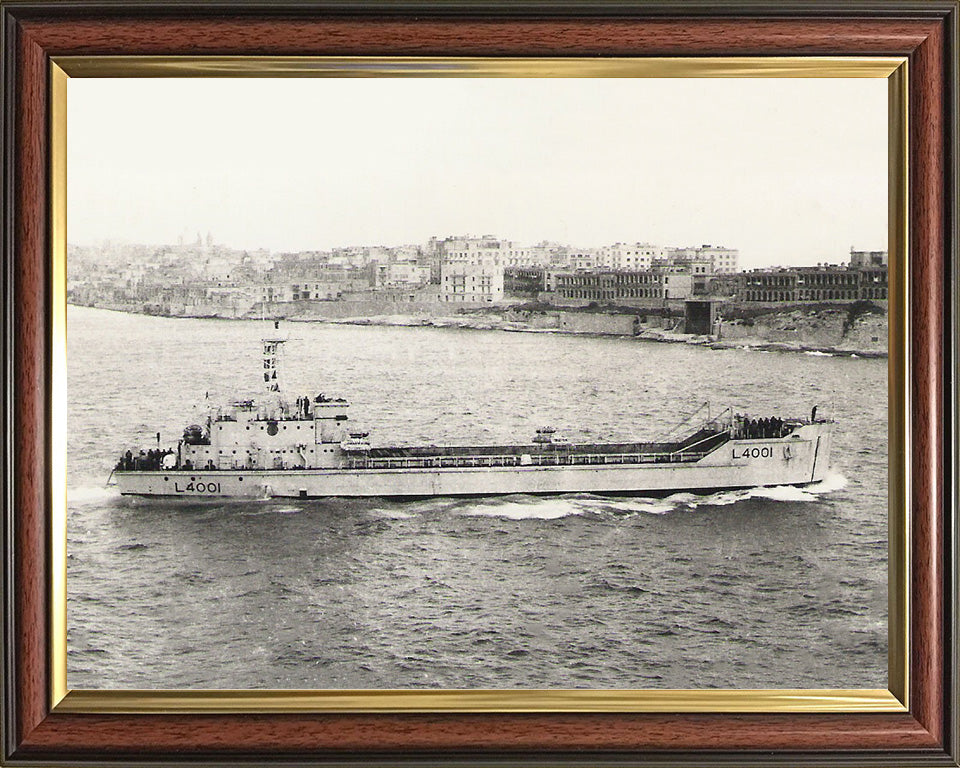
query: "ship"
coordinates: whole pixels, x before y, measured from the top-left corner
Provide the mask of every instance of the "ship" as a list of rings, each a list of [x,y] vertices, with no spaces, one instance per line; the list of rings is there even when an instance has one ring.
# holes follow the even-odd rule
[[[347,399],[319,394],[288,399],[281,385],[281,352],[288,339],[275,322],[273,332],[262,340],[264,397],[237,400],[209,412],[205,420],[186,426],[175,448],[155,448],[126,450],[110,475],[123,495],[189,498],[283,498],[380,497],[402,499],[442,497],[585,493],[604,495],[664,496],[682,492],[698,494],[767,486],[802,486],[822,481],[829,471],[834,420],[818,417],[815,405],[807,418],[753,417],[726,409],[718,415],[687,423],[686,432],[655,441],[575,443],[560,437],[553,427],[539,427],[529,441],[506,445],[461,445],[375,446],[367,432],[350,427]]]

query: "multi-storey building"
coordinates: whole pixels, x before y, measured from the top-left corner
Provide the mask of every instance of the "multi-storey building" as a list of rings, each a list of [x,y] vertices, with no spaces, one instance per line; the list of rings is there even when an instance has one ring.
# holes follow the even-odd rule
[[[601,247],[596,252],[595,266],[618,270],[643,270],[650,269],[654,259],[662,259],[666,254],[666,249],[647,243],[618,243]]]
[[[417,261],[424,255],[420,246],[412,244],[406,244],[389,249],[391,253],[391,258],[399,262],[404,262]]]
[[[888,267],[888,251],[857,251],[851,247],[849,265],[855,268],[880,267]]]
[[[504,267],[547,267],[560,264],[566,265],[568,247],[559,244],[543,241],[533,246],[522,246],[512,241],[501,241],[501,250]]]
[[[444,262],[455,262],[474,263],[487,262],[503,266],[504,258],[504,252],[512,244],[508,241],[503,241],[491,235],[486,235],[482,237],[455,237],[447,238],[439,244],[439,250]]]
[[[385,263],[372,262],[370,266],[371,286],[377,288],[382,288],[419,285],[430,282],[431,270],[429,266],[423,266],[414,262],[404,261]]]
[[[547,290],[547,277],[548,271],[542,267],[508,267],[504,271],[504,290],[506,294],[535,296],[541,292]]]
[[[578,249],[572,250],[568,253],[567,262],[569,268],[573,270],[582,270],[593,269],[598,266],[598,257],[596,249]]]
[[[441,300],[445,302],[474,303],[488,303],[503,300],[503,270],[479,264],[471,264],[454,262],[441,264]]]
[[[557,275],[557,297],[563,300],[569,300],[595,302],[610,302],[625,299],[662,299],[664,294],[663,273],[647,271],[641,272],[636,271],[626,272],[607,270],[594,270],[569,273],[561,273]]]
[[[556,293],[559,300],[602,303],[678,299],[688,298],[693,292],[693,277],[688,273],[676,272],[672,273],[656,270],[629,271],[602,270],[556,273]]]
[[[769,270],[756,270],[738,275],[736,298],[749,302],[784,303],[815,302],[850,302],[860,300],[887,300],[887,267],[852,268],[844,265],[822,265],[815,267],[782,268]]]
[[[333,280],[314,277],[293,278],[294,282],[286,281],[272,281],[257,286],[256,295],[259,301],[269,303],[276,303],[296,301],[324,301],[335,300],[348,292],[369,290],[369,281],[361,274],[352,274],[351,277]]]
[[[667,258],[673,260],[677,259],[700,262],[709,261],[711,265],[710,274],[728,274],[738,272],[739,250],[705,244],[697,247],[669,247],[665,249]]]
[[[439,245],[442,256],[440,268],[440,301],[459,303],[490,303],[502,300],[504,292],[504,243],[490,235],[479,238],[448,238]]]
[[[288,302],[293,300],[293,294],[290,284],[282,283],[276,284],[264,284],[259,286],[258,292],[260,301],[268,303],[279,302]]]
[[[689,279],[690,284],[689,295],[705,295],[708,291],[708,283],[712,273],[712,263],[708,260],[663,259],[654,261],[653,269],[668,275],[681,276]],[[674,284],[678,283],[679,279],[675,279]],[[676,286],[673,293],[677,292]]]
[[[884,265],[882,266],[870,266],[861,268],[858,270],[860,274],[860,293],[859,298],[865,300],[886,300],[888,297],[888,267]]]

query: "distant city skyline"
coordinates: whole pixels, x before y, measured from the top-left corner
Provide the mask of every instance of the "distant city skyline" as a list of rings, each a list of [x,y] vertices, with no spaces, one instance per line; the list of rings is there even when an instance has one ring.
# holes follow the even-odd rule
[[[423,244],[431,237],[490,234],[529,246],[546,239],[581,249],[628,241],[680,247],[707,244],[740,250],[740,268],[844,262],[850,250],[887,249],[886,81],[879,79],[693,79],[350,79],[104,80],[79,78],[68,84],[68,241],[75,245],[110,240],[160,246],[211,234],[215,242],[237,250],[326,251],[339,247]]]
[[[83,248],[87,259],[92,255],[90,249],[113,247],[142,247],[150,249],[210,247],[232,253],[254,253],[266,251],[272,255],[290,254],[329,253],[359,249],[399,251],[405,248],[424,246],[429,241],[394,243],[346,243],[324,248],[308,248],[296,250],[284,249],[271,249],[264,246],[239,246],[218,241],[211,232],[202,233],[198,232],[189,233],[183,232],[172,242],[141,242],[118,238],[103,238],[88,242],[69,242],[68,247]],[[508,237],[499,237],[496,232],[479,234],[470,232],[451,235],[436,236],[437,240],[476,239],[491,237],[501,242],[510,242],[523,247],[531,247],[547,243],[569,248],[571,253],[579,251],[599,251],[603,246],[643,244],[661,247],[666,249],[687,250],[706,247],[727,248],[725,243],[647,243],[643,241],[623,241],[578,247],[548,238],[535,242],[527,242]],[[808,265],[815,266],[822,264],[847,264],[853,252],[887,252],[887,248],[867,249],[854,245],[832,259]],[[805,264],[785,263],[744,268],[786,267],[805,266]],[[733,250],[737,250],[735,246],[729,246]]]

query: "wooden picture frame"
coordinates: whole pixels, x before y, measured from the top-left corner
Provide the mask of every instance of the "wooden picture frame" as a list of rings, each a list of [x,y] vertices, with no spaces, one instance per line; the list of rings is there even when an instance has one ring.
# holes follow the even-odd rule
[[[399,3],[113,2],[2,2],[5,435],[3,761],[12,765],[97,764],[258,764],[275,761],[301,764],[498,763],[521,764],[787,764],[958,765],[956,427],[957,30],[958,2],[847,2],[729,3],[720,8],[698,3]],[[681,706],[672,711],[621,711],[605,706],[558,712],[547,707],[461,711],[394,706],[323,711],[238,704],[194,709],[170,696],[170,707],[63,705],[51,658],[63,620],[52,585],[62,564],[49,544],[63,493],[57,482],[55,421],[58,309],[52,257],[65,230],[56,221],[64,207],[51,180],[63,158],[65,136],[50,126],[58,87],[58,58],[107,56],[555,57],[906,57],[908,176],[905,187],[908,328],[905,439],[894,443],[908,445],[906,499],[911,527],[902,544],[907,560],[905,614],[905,708],[874,711],[793,711]]]

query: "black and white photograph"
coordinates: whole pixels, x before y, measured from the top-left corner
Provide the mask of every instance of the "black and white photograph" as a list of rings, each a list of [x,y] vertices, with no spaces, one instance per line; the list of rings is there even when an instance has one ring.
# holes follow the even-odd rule
[[[387,77],[71,78],[67,87],[67,684],[72,689],[886,689],[888,684],[888,86],[885,78]]]

